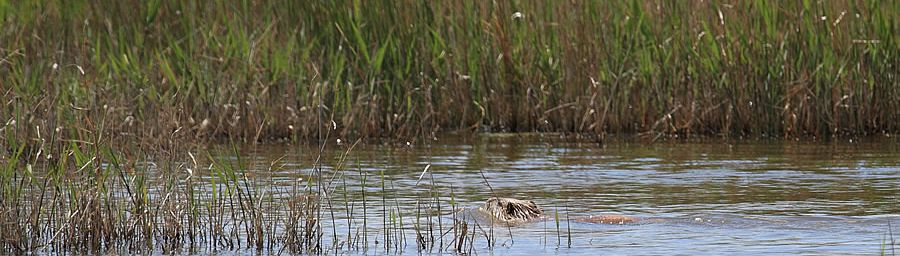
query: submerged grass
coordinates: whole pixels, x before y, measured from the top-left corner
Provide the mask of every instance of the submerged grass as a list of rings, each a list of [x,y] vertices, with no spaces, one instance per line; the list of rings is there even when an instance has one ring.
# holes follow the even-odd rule
[[[188,151],[183,158],[156,153],[149,155],[143,149],[115,151],[110,147],[111,141],[98,139],[90,142],[49,141],[33,157],[24,157],[24,144],[0,167],[0,253],[144,253],[159,252],[167,254],[228,251],[250,251],[266,253],[303,253],[316,254],[337,251],[381,251],[398,254],[407,248],[407,236],[413,234],[430,234],[429,245],[419,244],[418,250],[444,252],[456,245],[456,238],[444,237],[442,222],[444,201],[433,178],[425,194],[431,198],[429,204],[412,207],[401,201],[393,180],[386,179],[382,170],[375,195],[367,195],[369,171],[347,169],[350,153],[359,141],[347,147],[333,167],[325,168],[319,161],[295,179],[276,181],[274,177],[256,177],[252,169],[261,167],[249,165],[235,146],[230,151],[206,153],[207,158],[198,158]],[[471,251],[477,230],[464,227],[462,234],[469,234],[458,247]],[[341,211],[346,214],[346,235],[337,225]],[[278,159],[263,167],[274,173],[281,165]],[[361,184],[348,185],[345,176],[356,175]],[[367,226],[366,220],[381,218],[383,223]],[[414,213],[424,213],[424,222]],[[413,215],[417,217],[414,225],[409,225]],[[322,162],[328,156],[317,156]]]
[[[322,127],[313,125],[322,112],[332,117],[340,138],[364,137],[427,138],[446,130],[493,131],[553,131],[587,133],[600,138],[610,133],[793,137],[897,133],[900,129],[900,84],[898,78],[900,3],[893,1],[859,0],[831,1],[484,1],[241,1],[226,5],[210,2],[77,0],[0,2],[0,105],[7,152],[60,128],[60,136],[70,140],[84,122],[98,122],[106,116],[105,136],[152,143],[169,138],[185,141],[210,138],[252,142],[270,139],[303,140],[316,137]]]

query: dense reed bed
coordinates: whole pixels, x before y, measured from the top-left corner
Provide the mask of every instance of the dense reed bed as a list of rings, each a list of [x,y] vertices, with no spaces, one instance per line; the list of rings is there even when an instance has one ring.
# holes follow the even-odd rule
[[[127,141],[187,140],[214,138],[250,141],[317,138],[320,128],[333,121],[341,137],[429,138],[440,131],[554,131],[592,134],[641,133],[656,135],[694,135],[794,137],[896,133],[900,128],[900,83],[898,79],[900,3],[891,1],[536,1],[241,1],[224,4],[204,1],[0,1],[0,85],[2,127],[10,149],[56,132],[66,139],[83,139],[75,135],[83,123],[103,123],[100,133]]]

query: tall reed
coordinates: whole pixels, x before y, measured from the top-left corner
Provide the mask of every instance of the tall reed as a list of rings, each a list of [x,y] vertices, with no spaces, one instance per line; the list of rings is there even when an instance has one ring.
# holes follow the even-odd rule
[[[214,139],[244,141],[313,139],[323,127],[314,125],[320,110],[333,121],[339,137],[388,137],[422,139],[444,130],[580,132],[601,136],[611,133],[796,137],[801,136],[864,135],[900,132],[898,65],[900,2],[868,0],[771,2],[767,1],[438,1],[247,1],[225,5],[202,2],[78,0],[70,1],[28,1],[0,4],[0,85],[2,128],[7,136],[4,149],[8,152],[60,127],[68,140],[84,121],[99,122],[104,115],[111,124],[103,133],[128,141],[155,142],[172,136],[183,141]]]

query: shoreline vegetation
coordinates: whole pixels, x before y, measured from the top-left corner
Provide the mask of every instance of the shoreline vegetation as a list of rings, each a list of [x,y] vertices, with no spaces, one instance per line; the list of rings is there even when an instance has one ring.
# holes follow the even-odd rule
[[[410,1],[243,1],[227,4],[190,2],[97,0],[93,1],[0,1],[0,58],[2,128],[9,148],[53,134],[67,140],[80,140],[100,134],[120,141],[205,140],[256,142],[278,140],[303,141],[320,138],[323,128],[337,128],[337,138],[429,138],[446,131],[505,132],[560,132],[588,134],[602,139],[606,134],[697,135],[732,137],[804,137],[859,136],[900,133],[899,3],[892,1],[696,1],[678,2],[654,1],[446,1],[432,2]]]

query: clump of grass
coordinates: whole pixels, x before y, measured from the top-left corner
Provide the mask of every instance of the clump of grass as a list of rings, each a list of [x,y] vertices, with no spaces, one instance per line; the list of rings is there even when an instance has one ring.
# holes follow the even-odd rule
[[[0,232],[0,250],[8,253],[51,252],[93,253],[114,251],[121,252],[151,252],[175,253],[183,250],[194,251],[204,247],[211,251],[249,249],[260,251],[274,251],[276,245],[285,245],[286,227],[274,217],[284,211],[279,205],[290,198],[275,199],[265,187],[250,178],[245,164],[240,156],[231,162],[210,156],[207,169],[190,152],[189,166],[174,156],[166,156],[169,151],[157,150],[151,156],[142,156],[146,149],[113,150],[101,131],[78,135],[91,140],[63,140],[59,134],[44,138],[43,142],[33,155],[26,156],[25,144],[21,144],[9,162],[5,160],[0,173],[0,216],[2,228]],[[318,205],[312,202],[301,202],[307,205]]]

